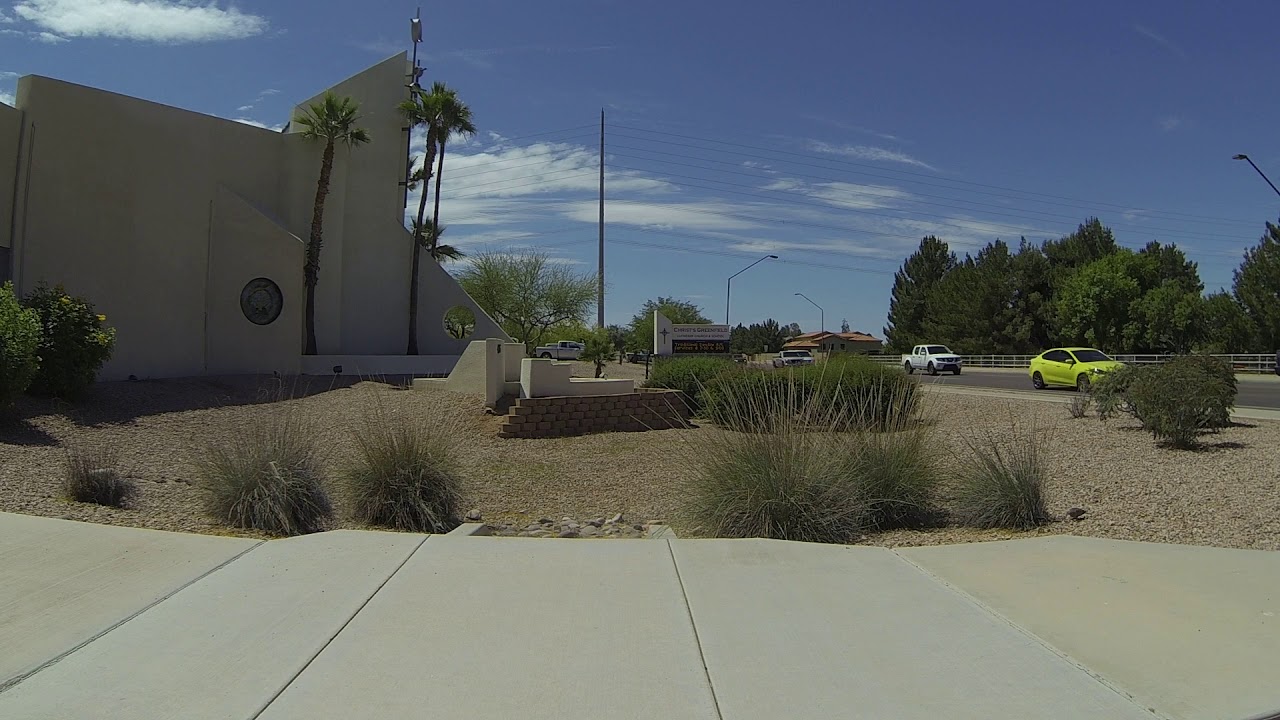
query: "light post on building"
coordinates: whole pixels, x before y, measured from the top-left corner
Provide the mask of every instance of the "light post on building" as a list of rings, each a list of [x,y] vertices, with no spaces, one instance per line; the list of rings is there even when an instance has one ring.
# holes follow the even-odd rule
[[[731,286],[732,279],[767,259],[778,259],[778,255],[769,254],[757,260],[728,278],[726,294],[726,319],[725,324],[730,326],[730,308]]]
[[[819,309],[820,313],[820,331],[825,332],[825,314],[823,308],[803,293],[798,292],[794,294],[803,298],[815,307]]]

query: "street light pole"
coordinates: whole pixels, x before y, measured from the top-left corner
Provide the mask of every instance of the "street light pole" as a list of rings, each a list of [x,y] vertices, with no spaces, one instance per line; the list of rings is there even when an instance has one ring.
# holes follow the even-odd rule
[[[803,298],[820,310],[820,330],[825,332],[825,313],[822,307],[807,296],[798,292],[794,294]]]
[[[726,297],[726,319],[725,324],[729,326],[730,310],[731,284],[733,278],[739,275],[767,259],[778,259],[778,256],[770,254],[761,258],[729,277],[727,282]]]
[[[1258,167],[1246,154],[1237,154],[1232,158],[1236,160],[1246,160],[1279,196],[1280,195],[1280,191]]]

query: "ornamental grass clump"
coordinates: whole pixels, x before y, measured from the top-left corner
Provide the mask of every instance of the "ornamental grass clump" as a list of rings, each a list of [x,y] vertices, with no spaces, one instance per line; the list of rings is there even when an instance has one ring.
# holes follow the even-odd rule
[[[462,500],[460,468],[456,451],[461,439],[448,422],[438,422],[427,425],[394,422],[381,413],[370,413],[353,431],[355,455],[342,472],[344,484],[351,499],[353,516],[358,522],[405,531],[444,533],[458,526]]]
[[[207,447],[198,459],[197,464],[207,512],[214,518],[235,527],[256,530],[274,535],[290,536],[321,531],[333,513],[333,507],[325,485],[325,453],[323,443],[298,408],[274,408],[227,440]]]

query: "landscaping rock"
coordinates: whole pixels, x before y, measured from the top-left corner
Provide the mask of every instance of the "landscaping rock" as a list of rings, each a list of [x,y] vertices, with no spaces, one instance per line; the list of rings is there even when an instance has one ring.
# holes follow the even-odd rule
[[[614,516],[608,521],[611,524],[616,524],[621,522],[623,518],[623,514],[619,513]]]
[[[478,509],[473,509],[466,513],[465,517],[467,521],[472,522],[479,522],[482,518],[481,511],[477,508]]]
[[[574,538],[579,537],[579,533],[575,530],[569,529],[565,529],[559,533],[558,538]]]

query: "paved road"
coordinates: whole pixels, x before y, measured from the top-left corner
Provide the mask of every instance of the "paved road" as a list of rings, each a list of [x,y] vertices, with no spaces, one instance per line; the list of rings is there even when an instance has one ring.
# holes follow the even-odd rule
[[[1026,370],[985,370],[967,369],[960,376],[942,375],[934,378],[917,372],[916,376],[927,382],[938,382],[942,384],[990,388],[1006,390],[1033,390]],[[1238,380],[1237,407],[1280,409],[1280,378],[1268,376],[1240,376]],[[1075,391],[1068,389],[1050,389],[1042,392],[1055,392],[1070,393]]]

